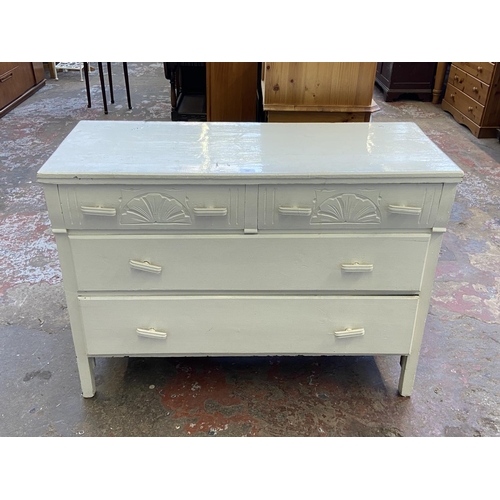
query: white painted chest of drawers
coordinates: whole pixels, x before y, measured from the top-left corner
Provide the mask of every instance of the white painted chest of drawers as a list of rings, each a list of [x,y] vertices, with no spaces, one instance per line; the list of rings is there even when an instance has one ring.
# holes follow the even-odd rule
[[[93,365],[96,356],[325,355],[401,355],[400,394],[411,395],[441,241],[463,172],[427,138],[415,124],[407,123],[289,124],[285,123],[80,122],[37,174],[43,184],[51,223],[57,242],[83,394],[91,398],[95,392]]]

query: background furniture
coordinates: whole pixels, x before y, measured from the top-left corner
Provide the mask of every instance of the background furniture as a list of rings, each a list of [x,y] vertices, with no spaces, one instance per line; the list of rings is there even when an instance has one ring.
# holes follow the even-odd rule
[[[258,64],[254,62],[206,62],[206,69],[207,121],[240,122],[255,122],[257,118],[257,98]]]
[[[171,89],[172,121],[213,121],[236,122],[257,121],[257,84],[258,78],[257,63],[239,62],[206,62],[192,63],[168,62],[164,64],[166,78],[170,81]]]
[[[406,94],[413,94],[423,101],[431,101],[433,86],[437,63],[433,62],[378,62],[377,65],[375,82],[382,89],[385,102],[393,101]]]
[[[262,67],[261,83],[262,91],[263,109],[269,122],[323,122],[336,122],[369,121],[372,113],[380,109],[372,99],[375,77],[376,63],[337,63],[263,62]]]
[[[187,127],[175,122],[80,121],[37,174],[43,184],[52,227],[57,242],[83,395],[91,398],[95,392],[93,361],[96,356],[346,355],[401,355],[400,394],[411,395],[439,250],[462,171],[412,123],[285,124],[253,123],[200,123]]]
[[[442,109],[450,113],[458,123],[465,125],[476,138],[495,138],[500,124],[500,62],[453,62],[451,66],[445,96],[442,103]]]
[[[98,68],[104,109],[104,113],[108,114],[107,100],[105,87],[103,63],[98,61]],[[128,109],[132,109],[131,102],[130,90],[128,72],[128,65],[124,61],[123,66],[124,77],[127,99]],[[87,96],[88,104],[88,108],[91,108],[91,97],[89,75],[89,63],[83,63]],[[112,67],[110,62],[107,62],[107,69],[110,91],[110,99],[111,103],[114,103],[114,96],[112,76]]]
[[[449,63],[445,62],[438,62],[436,68],[436,72],[434,82],[433,94],[432,103],[437,104],[441,101],[443,92],[443,86],[445,78]]]
[[[46,84],[44,68],[42,62],[0,62],[0,117],[6,114]]]

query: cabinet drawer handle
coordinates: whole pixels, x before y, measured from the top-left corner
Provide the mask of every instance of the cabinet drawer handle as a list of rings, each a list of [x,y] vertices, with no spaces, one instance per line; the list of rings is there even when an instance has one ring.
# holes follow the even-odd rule
[[[451,93],[450,96],[452,99],[455,99],[455,94],[453,93]]]
[[[115,216],[116,214],[116,210],[115,208],[111,208],[96,206],[98,207],[81,206],[80,208],[83,214],[87,215],[96,216]]]
[[[307,207],[295,207],[279,206],[278,208],[278,212],[282,215],[303,216],[310,216],[312,213],[312,209]]]
[[[471,106],[469,106],[468,109],[469,112],[473,111],[473,107]]]
[[[477,70],[480,72],[482,72],[483,69],[482,66],[478,66]]]
[[[158,331],[153,328],[148,329],[138,328],[136,330],[137,334],[141,337],[159,339],[164,339],[167,337],[167,333],[165,332]]]
[[[0,83],[3,83],[13,77],[13,73],[8,74],[7,76],[3,77],[0,79]]]
[[[142,271],[158,274],[160,274],[162,270],[161,266],[154,265],[146,261],[142,261],[130,260],[129,263],[131,268],[136,269]]]
[[[477,93],[478,92],[478,88],[474,86],[473,88],[472,86],[472,91]]]
[[[352,264],[342,264],[341,267],[342,271],[349,272],[372,272],[374,267],[373,264],[364,264],[354,263]]]
[[[355,329],[347,328],[347,329],[339,331],[335,331],[334,333],[335,337],[340,338],[346,338],[358,336],[362,336],[366,333],[364,328],[359,328]]]
[[[195,215],[198,216],[226,216],[228,211],[226,207],[215,208],[201,207],[199,208],[194,208],[193,210]]]
[[[388,208],[389,212],[394,214],[407,215],[420,215],[422,211],[422,207],[399,206],[401,205],[389,205]]]

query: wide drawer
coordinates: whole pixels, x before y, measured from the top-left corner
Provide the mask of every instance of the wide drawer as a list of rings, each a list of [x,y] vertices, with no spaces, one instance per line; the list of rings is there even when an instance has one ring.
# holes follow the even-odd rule
[[[459,90],[452,85],[448,84],[445,95],[445,100],[455,107],[458,110],[475,123],[479,125],[481,124],[481,120],[484,112],[484,107],[476,101]]]
[[[430,234],[409,234],[329,235],[243,235],[211,236],[137,235],[123,236],[69,235],[74,259],[78,291],[194,291],[198,292],[219,291],[379,291],[414,293],[420,290]]]
[[[450,70],[449,79],[453,86],[484,106],[486,102],[490,88],[487,84],[456,67],[452,65]]]
[[[418,301],[418,297],[282,297],[243,296],[185,297],[80,297],[80,303],[88,355],[198,355],[345,354],[360,355],[383,354],[410,354],[415,317]]]
[[[259,186],[259,201],[258,224],[259,229],[279,230],[293,230],[334,231],[352,229],[385,229],[428,228],[433,226],[437,214],[442,186],[438,184],[417,185],[411,184],[396,184],[392,185],[339,185]]]
[[[36,83],[31,63],[17,62],[19,63],[0,63],[0,109],[6,106],[22,95]]]
[[[488,84],[491,83],[495,64],[491,62],[453,62],[453,64],[460,69],[473,76]]]
[[[61,206],[66,227],[73,229],[112,229],[177,231],[220,230],[244,230],[245,186],[146,186],[139,189],[119,186],[59,186]]]

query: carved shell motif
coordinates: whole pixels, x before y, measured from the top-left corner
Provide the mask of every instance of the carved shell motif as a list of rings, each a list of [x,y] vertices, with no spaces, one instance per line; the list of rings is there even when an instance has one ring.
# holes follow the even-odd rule
[[[343,194],[338,196],[329,198],[319,205],[317,213],[312,218],[311,222],[320,224],[337,223],[347,223],[358,224],[371,223],[375,224],[380,223],[380,216],[379,211],[375,204],[370,199],[353,194]]]
[[[121,224],[184,224],[188,225],[191,224],[191,218],[183,204],[174,198],[168,197],[158,193],[147,193],[149,194],[134,198],[125,205],[125,210],[121,215]]]

